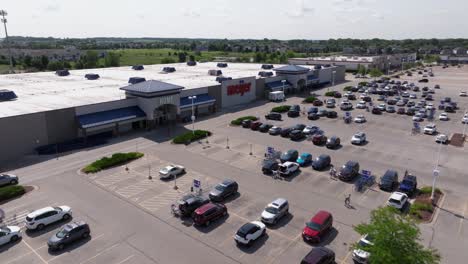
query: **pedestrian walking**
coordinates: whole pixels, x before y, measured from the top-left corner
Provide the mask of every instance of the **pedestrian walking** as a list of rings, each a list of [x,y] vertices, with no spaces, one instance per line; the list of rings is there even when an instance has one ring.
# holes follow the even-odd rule
[[[347,194],[349,195],[345,197],[345,206],[348,207],[350,206],[350,202],[351,194]]]

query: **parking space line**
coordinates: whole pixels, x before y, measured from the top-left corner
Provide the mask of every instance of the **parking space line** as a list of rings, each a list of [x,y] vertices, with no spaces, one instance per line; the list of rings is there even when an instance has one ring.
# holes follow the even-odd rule
[[[113,245],[112,246],[107,248],[103,250],[97,254],[91,257],[84,261],[80,262],[80,264],[83,264],[88,262],[93,259],[94,259],[99,256],[108,251],[118,246],[119,245],[121,244],[119,243],[117,243]]]
[[[47,264],[48,262],[43,259],[41,255],[40,257],[40,254],[36,253],[38,252],[32,248],[26,241],[22,240],[22,241],[32,252],[33,253],[44,263]]]
[[[340,263],[342,264],[346,264],[347,259],[349,258],[352,253],[351,251],[348,251],[347,255],[345,257]]]
[[[31,251],[30,252],[23,254],[11,260],[8,260],[10,261],[4,263],[4,264],[8,264],[16,261],[26,256],[32,254],[30,253],[34,253]]]
[[[98,239],[102,237],[103,236],[105,235],[103,234],[99,234],[101,235],[95,236],[97,237],[91,236],[91,240],[89,241],[93,241]],[[65,255],[61,254],[59,255],[58,255],[48,260],[48,264],[49,263],[58,258]]]
[[[129,260],[134,257],[134,255],[130,255],[130,256],[123,260],[115,264],[121,264]]]
[[[296,240],[300,238],[302,234],[298,234],[295,238],[290,241],[287,246],[282,249],[276,256],[275,258],[275,256],[271,256],[271,260],[266,263],[274,263],[272,262],[276,260],[276,257],[280,256],[295,243],[298,241]]]

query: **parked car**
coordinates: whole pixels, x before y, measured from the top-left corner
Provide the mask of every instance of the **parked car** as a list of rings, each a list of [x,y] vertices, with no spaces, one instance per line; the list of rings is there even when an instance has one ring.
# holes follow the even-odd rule
[[[422,122],[423,120],[423,116],[425,116],[421,113],[417,113],[413,116],[412,120],[416,122]]]
[[[18,183],[18,177],[16,175],[10,174],[0,174],[0,186],[13,185],[19,184]]]
[[[346,111],[351,110],[353,107],[352,103],[346,101],[342,101],[344,102],[341,102],[340,107],[341,110]]]
[[[323,117],[327,116],[328,111],[325,109],[320,109],[317,113],[317,114],[319,117]]]
[[[335,262],[335,253],[331,250],[327,248],[323,247],[315,247],[303,258],[300,264],[334,264]]]
[[[160,169],[159,173],[160,179],[167,179],[176,177],[185,173],[185,168],[181,165],[172,164]]]
[[[302,132],[306,135],[312,135],[318,132],[320,129],[319,127],[311,125],[309,125],[305,127]]]
[[[339,92],[335,92],[334,94],[334,98],[341,98],[342,96],[343,95]]]
[[[468,122],[468,113],[464,115],[462,119],[462,123],[465,124],[467,124]]]
[[[67,224],[63,227],[54,235],[48,240],[47,244],[50,250],[64,250],[65,246],[70,244],[81,239],[87,239],[90,235],[90,227],[86,222],[82,221],[79,221]]]
[[[422,79],[417,82],[421,83],[427,83],[430,81],[427,79]]]
[[[314,145],[322,145],[326,143],[327,139],[327,137],[325,135],[321,134],[316,134],[312,137],[312,141]]]
[[[242,123],[241,122],[243,128],[250,128],[253,121],[248,119],[247,120],[243,120]]]
[[[263,123],[259,121],[255,121],[251,123],[250,128],[251,130],[255,131],[259,129],[259,128],[262,124]]]
[[[326,107],[329,108],[334,108],[336,103],[336,100],[332,98],[331,99],[327,99],[326,102]]]
[[[281,131],[280,135],[282,136],[280,137],[289,137],[290,132],[293,130],[293,127],[285,127],[287,128],[282,128]]]
[[[273,125],[265,123],[263,124],[259,127],[259,131],[263,133],[267,133],[269,130],[269,129],[273,127]]]
[[[287,161],[279,165],[278,171],[281,176],[286,177],[291,175],[298,171],[300,166],[299,165],[298,163],[294,162]]]
[[[288,111],[287,113],[288,117],[298,117],[300,114],[300,106],[298,105],[292,105]]]
[[[301,167],[305,166],[312,162],[312,155],[309,153],[302,153],[296,161]]]
[[[287,200],[283,198],[277,198],[266,206],[261,215],[261,220],[263,223],[270,224],[276,224],[283,216],[288,215],[289,211],[289,204]]]
[[[364,249],[366,249],[372,246],[373,246],[372,239],[373,238],[369,235],[367,234],[362,237],[361,238],[359,242],[358,241],[359,246],[363,247],[363,249],[359,248],[360,249],[354,249],[353,252],[352,259],[356,262],[354,263],[364,264],[368,264],[369,256],[370,258],[370,254],[369,252]]]
[[[309,113],[308,115],[308,119],[311,120],[316,120],[320,118],[320,116],[316,113]]]
[[[417,177],[413,175],[409,174],[405,175],[399,186],[399,192],[405,193],[408,195],[413,195],[417,190]]]
[[[331,158],[329,155],[323,154],[313,160],[312,164],[312,168],[315,170],[322,170],[330,166],[331,162]]]
[[[265,114],[265,119],[270,120],[278,120],[278,121],[282,120],[282,115],[279,113],[275,112],[271,112],[266,115]]]
[[[328,139],[326,143],[326,147],[330,149],[334,149],[340,146],[341,142],[340,144],[340,138],[335,136],[333,136],[329,138]]]
[[[338,115],[336,111],[328,111],[327,114],[327,118],[337,118]]]
[[[209,196],[209,197],[211,201],[220,202],[224,200],[228,197],[237,193],[238,191],[238,183],[233,180],[227,179],[222,182],[218,184],[210,191]]]
[[[391,113],[395,113],[396,111],[395,107],[391,105],[390,105],[386,107],[386,112]]]
[[[355,134],[354,134],[351,140],[351,143],[356,145],[360,145],[364,144],[367,140],[366,139],[366,134],[363,132],[359,132]]]
[[[366,121],[366,119],[364,115],[360,114],[361,115],[358,115],[354,118],[354,122],[357,123],[365,123]]]
[[[405,114],[405,108],[403,107],[401,107],[397,109],[397,114],[398,114],[402,115]]]
[[[348,161],[346,164],[341,167],[339,172],[338,175],[339,179],[345,181],[351,181],[356,177],[359,175],[359,169],[360,167],[358,162],[354,161]]]
[[[214,203],[210,202],[196,209],[192,215],[192,217],[194,224],[199,226],[203,225],[208,226],[211,222],[216,220],[228,214],[227,209],[225,205],[217,203]]]
[[[294,130],[290,132],[289,138],[294,141],[295,140],[300,140],[304,138],[305,137],[302,131],[303,130]]]
[[[436,143],[444,144],[448,144],[449,140],[448,136],[444,134],[440,134],[436,136]]]
[[[382,190],[389,191],[393,191],[398,185],[398,174],[396,171],[392,170],[387,170],[384,175],[380,178],[379,188]]]
[[[365,101],[360,101],[356,106],[357,109],[365,109],[366,107],[367,106]]]
[[[386,110],[386,104],[382,103],[383,104],[379,104],[378,107],[379,110],[384,111]]]
[[[433,135],[437,133],[436,125],[434,124],[429,124],[424,127],[424,133],[426,134]]]
[[[238,245],[242,245],[251,246],[252,244],[266,233],[266,228],[265,224],[259,221],[253,221],[243,225],[236,233],[234,237],[234,239]]]
[[[372,115],[373,114],[379,115],[383,113],[382,112],[378,107],[373,107],[372,111]]]
[[[191,216],[194,211],[201,206],[210,202],[210,199],[206,197],[193,194],[188,194],[183,196],[182,197],[182,198],[177,201],[177,206],[181,213],[181,216],[186,217]]]
[[[273,174],[273,172],[278,170],[279,164],[276,160],[268,159],[264,159],[262,163],[262,170],[263,174]]]
[[[428,94],[425,98],[426,101],[432,101],[433,99],[432,95]]]
[[[72,209],[68,206],[64,206],[50,207],[50,206],[32,212],[27,215],[25,220],[26,224],[26,228],[30,230],[42,230],[46,226],[53,223],[60,221],[66,221],[72,217]]]
[[[282,129],[280,127],[274,126],[270,128],[268,132],[271,135],[277,135],[281,134]]]
[[[408,195],[404,193],[398,192],[393,192],[389,198],[387,202],[387,206],[390,206],[395,208],[399,210],[402,210],[406,204],[408,200]]]
[[[333,219],[332,214],[326,211],[321,210],[308,221],[303,229],[302,236],[305,241],[310,242],[319,243],[324,236],[332,229],[333,223]]]
[[[467,97],[468,95],[466,91],[461,91],[459,94],[460,97]]]
[[[21,228],[17,226],[1,226],[0,229],[0,246],[4,245],[11,242],[12,243],[16,242],[17,241],[22,237]]]
[[[283,162],[289,161],[294,162],[296,161],[299,155],[298,151],[296,150],[291,149],[286,152],[282,153],[280,157],[280,161]]]
[[[323,101],[322,101],[318,99],[317,98],[314,102],[313,100],[313,106],[323,106]]]
[[[448,121],[449,119],[448,114],[444,112],[439,115],[439,120],[444,121]]]
[[[319,109],[318,107],[310,107],[308,110],[307,114],[308,112],[308,114],[313,113],[317,113]]]

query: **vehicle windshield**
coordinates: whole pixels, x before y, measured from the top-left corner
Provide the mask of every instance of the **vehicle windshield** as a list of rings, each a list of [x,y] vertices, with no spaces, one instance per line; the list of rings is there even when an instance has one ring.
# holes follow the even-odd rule
[[[400,201],[392,198],[392,199],[389,200],[390,203],[399,204],[400,204]]]
[[[266,211],[272,214],[276,214],[278,213],[278,209],[274,207],[266,207],[265,210]]]
[[[359,245],[363,247],[367,247],[371,245],[367,243],[363,240],[360,240],[359,243]]]
[[[66,236],[68,233],[65,229],[63,229],[59,231],[56,235],[58,238],[62,238]]]
[[[11,230],[9,228],[5,227],[0,227],[0,232],[2,232],[9,233]]]
[[[307,221],[306,226],[314,230],[319,231],[321,227],[319,224],[312,222],[308,222]]]
[[[402,183],[404,185],[411,185],[412,183],[412,181],[408,180],[403,180]]]
[[[223,185],[219,184],[215,186],[215,189],[219,191],[224,191],[226,187]]]

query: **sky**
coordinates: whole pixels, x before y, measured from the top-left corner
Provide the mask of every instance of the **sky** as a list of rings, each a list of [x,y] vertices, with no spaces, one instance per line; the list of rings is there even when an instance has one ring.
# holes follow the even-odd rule
[[[468,0],[286,0],[99,0],[2,0],[0,7],[8,12],[8,35],[23,36],[72,38],[99,37],[156,37],[179,38],[222,38],[235,39],[246,38],[261,39],[265,38],[276,39],[309,39],[352,38],[368,39],[373,38],[395,39],[418,38],[468,38],[468,20],[465,13],[468,8]],[[5,34],[1,28],[0,33]]]

